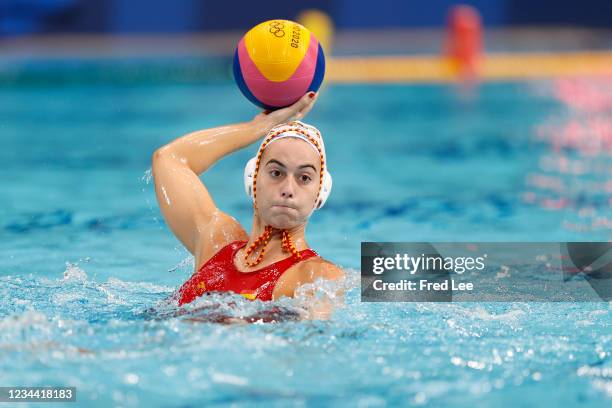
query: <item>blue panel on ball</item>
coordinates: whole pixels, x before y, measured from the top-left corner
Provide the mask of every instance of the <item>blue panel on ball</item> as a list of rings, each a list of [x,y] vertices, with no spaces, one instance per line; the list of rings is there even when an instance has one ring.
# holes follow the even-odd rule
[[[316,66],[312,81],[307,90],[317,92],[323,80],[325,72],[325,59],[324,55],[323,50],[320,43],[318,47],[318,52]]]

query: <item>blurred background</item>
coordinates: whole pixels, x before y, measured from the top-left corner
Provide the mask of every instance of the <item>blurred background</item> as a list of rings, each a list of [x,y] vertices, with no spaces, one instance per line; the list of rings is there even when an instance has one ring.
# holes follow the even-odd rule
[[[243,30],[271,18],[294,19],[301,9],[318,9],[328,14],[339,29],[361,29],[439,27],[444,25],[446,11],[457,2],[445,0],[419,1],[405,1],[379,0],[373,5],[371,1],[359,0],[317,0],[301,2],[298,6],[291,2],[274,0],[262,2],[234,1],[230,4],[221,2],[201,0],[152,1],[142,0],[123,1],[119,0],[96,1],[74,0],[3,0],[1,4],[2,21],[1,30],[6,35],[17,35],[37,33],[175,33],[211,31]],[[476,7],[489,27],[520,26],[569,26],[609,28],[612,23],[610,18],[611,8],[610,2],[603,0],[586,0],[577,5],[576,1],[562,0],[543,0],[534,2],[526,0],[481,0],[463,2]]]
[[[76,385],[79,403],[89,406],[251,406],[254,401],[271,406],[301,405],[416,406],[427,404],[474,407],[487,400],[527,407],[543,401],[560,406],[608,406],[612,397],[610,311],[607,303],[367,303],[359,301],[360,242],[611,241],[612,229],[612,0],[482,0],[458,4],[448,1],[337,0],[300,2],[274,1],[0,0],[0,385]],[[324,136],[333,190],[324,207],[310,218],[306,235],[309,245],[323,257],[343,267],[350,279],[346,305],[331,322],[232,327],[186,323],[178,318],[148,321],[139,313],[169,295],[193,273],[194,260],[166,226],[157,204],[150,170],[154,150],[191,131],[249,120],[261,111],[242,95],[232,76],[232,58],[237,42],[255,24],[277,18],[297,20],[311,30],[324,46],[327,68],[319,99],[306,121],[317,126]],[[235,217],[250,230],[253,212],[243,186],[243,167],[258,147],[253,145],[225,157],[201,176],[219,208]],[[554,279],[542,258],[541,264],[527,266],[532,279]]]
[[[357,268],[359,244],[361,240],[455,239],[468,229],[475,239],[609,239],[611,188],[609,154],[611,148],[612,2],[602,0],[566,1],[483,0],[457,4],[450,1],[314,1],[297,4],[281,1],[227,3],[195,0],[155,1],[1,0],[0,5],[0,158],[3,163],[4,193],[0,203],[1,232],[13,243],[23,238],[25,247],[50,233],[66,240],[66,233],[93,239],[77,258],[87,258],[110,240],[132,248],[151,227],[161,251],[121,251],[126,257],[161,257],[150,266],[180,264],[189,270],[185,249],[174,240],[160,216],[151,185],[150,156],[155,149],[188,131],[251,119],[259,111],[240,94],[231,74],[231,63],[236,44],[249,28],[267,19],[280,18],[298,20],[315,34],[325,49],[327,69],[319,103],[309,118],[329,136],[328,148],[336,186],[325,210],[313,217],[313,224],[334,221],[335,234],[312,228],[313,243],[333,242],[328,256]],[[250,228],[250,208],[242,190],[242,169],[254,146],[226,158],[203,176],[220,206]],[[85,238],[58,250],[53,244],[46,259],[56,258],[55,269]],[[15,261],[17,268],[30,269],[22,258]],[[10,260],[15,248],[5,248]]]
[[[188,131],[251,119],[259,110],[241,95],[231,75],[231,61],[237,42],[250,27],[270,18],[299,20],[317,36],[326,52],[327,68],[320,103],[309,118],[330,135],[331,170],[336,166],[335,189],[326,208],[312,222],[324,224],[333,216],[335,250],[327,253],[356,268],[359,241],[372,239],[458,239],[468,230],[473,238],[606,239],[610,237],[610,151],[612,147],[610,81],[612,70],[612,3],[603,0],[567,1],[482,0],[457,4],[447,1],[315,1],[302,5],[280,1],[227,3],[195,0],[153,1],[1,0],[0,11],[1,158],[4,165],[4,194],[0,204],[2,230],[11,240],[40,241],[36,234],[84,233],[96,250],[112,234],[159,228],[159,248],[174,247],[178,259],[163,262],[183,264],[184,248],[173,241],[158,211],[151,185],[150,156],[155,149]],[[250,226],[250,209],[241,187],[241,171],[253,147],[227,158],[204,176],[221,208],[239,217],[243,225]],[[46,254],[62,263],[75,246]],[[320,244],[331,237],[313,230],[313,239]],[[138,245],[140,235],[134,239],[126,237],[127,247]]]

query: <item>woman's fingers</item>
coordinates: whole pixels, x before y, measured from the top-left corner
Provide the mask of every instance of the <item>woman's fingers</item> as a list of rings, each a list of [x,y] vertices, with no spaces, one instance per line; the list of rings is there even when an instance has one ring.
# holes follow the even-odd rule
[[[309,107],[311,107],[316,99],[316,93],[311,91],[306,94],[297,102],[293,105],[297,113],[298,113]]]
[[[318,97],[318,93],[310,92],[301,97],[297,102],[290,106],[267,113],[263,112],[256,117],[257,119],[268,120],[274,126],[294,120],[298,120],[304,117],[312,108]]]
[[[297,113],[297,118],[298,120],[304,117],[309,113],[317,99],[319,94],[315,94],[313,98],[310,99],[310,102]]]
[[[298,120],[302,118],[311,110],[313,105],[316,100],[317,95],[313,92],[309,92],[301,98],[296,103],[291,106],[291,110],[293,114],[290,119],[293,120]]]
[[[287,108],[287,112],[289,115],[287,119],[288,120],[295,118],[302,111],[312,105],[315,99],[316,94],[313,92],[309,92],[301,97],[297,102]]]

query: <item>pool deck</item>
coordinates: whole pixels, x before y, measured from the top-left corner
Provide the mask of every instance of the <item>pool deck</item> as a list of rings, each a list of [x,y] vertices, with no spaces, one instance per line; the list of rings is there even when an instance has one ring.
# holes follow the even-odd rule
[[[483,56],[477,66],[476,76],[485,80],[513,80],[573,76],[612,75],[612,52],[565,52],[561,53],[490,53]],[[334,82],[357,82],[361,81],[374,82],[447,82],[454,81],[461,75],[459,67],[451,60],[438,56],[405,56],[403,57],[354,57],[334,58],[329,65],[327,80]]]

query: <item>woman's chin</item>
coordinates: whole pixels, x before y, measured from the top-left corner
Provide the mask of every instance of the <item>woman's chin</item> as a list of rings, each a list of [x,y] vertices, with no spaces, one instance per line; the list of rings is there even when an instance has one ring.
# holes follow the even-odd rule
[[[270,224],[275,228],[281,230],[285,229],[286,230],[292,229],[295,225],[294,223],[273,223],[275,224]]]
[[[270,221],[269,225],[277,229],[289,229],[293,228],[298,225],[295,219],[286,217],[287,216],[280,215],[282,216],[277,216],[272,218]]]

